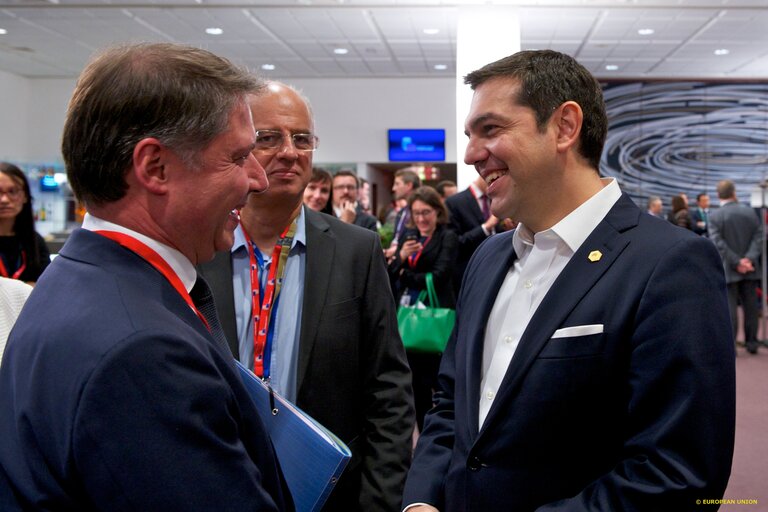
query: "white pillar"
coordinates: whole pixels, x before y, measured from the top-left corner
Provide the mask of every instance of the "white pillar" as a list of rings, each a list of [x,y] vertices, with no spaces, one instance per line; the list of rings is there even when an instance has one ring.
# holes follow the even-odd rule
[[[478,176],[472,166],[467,166],[463,163],[466,144],[464,133],[464,122],[469,110],[473,92],[462,80],[465,75],[489,63],[514,53],[520,50],[520,31],[518,11],[514,6],[462,6],[458,8],[456,84],[457,168],[457,183],[460,191],[465,188]]]

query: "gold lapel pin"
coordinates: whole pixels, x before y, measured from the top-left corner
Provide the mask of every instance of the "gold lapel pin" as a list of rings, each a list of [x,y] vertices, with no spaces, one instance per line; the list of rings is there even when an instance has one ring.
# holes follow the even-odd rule
[[[590,262],[595,262],[599,261],[602,257],[602,253],[598,250],[594,250],[589,253],[588,258]]]

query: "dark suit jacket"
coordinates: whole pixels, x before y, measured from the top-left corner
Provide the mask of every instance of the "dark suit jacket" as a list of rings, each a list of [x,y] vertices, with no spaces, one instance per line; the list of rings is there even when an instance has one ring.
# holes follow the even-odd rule
[[[362,207],[358,205],[356,209],[357,213],[355,218],[353,224],[373,231],[378,233],[377,226],[377,219],[371,215],[366,213],[362,211]]]
[[[506,511],[675,511],[696,509],[695,499],[722,497],[729,476],[733,449],[735,413],[735,359],[723,276],[717,252],[708,240],[642,213],[625,194],[575,253],[529,322],[482,428],[477,428],[485,325],[501,284],[515,259],[510,232],[492,237],[477,250],[468,268],[457,305],[456,330],[442,359],[436,407],[428,414],[406,485],[403,503],[426,502],[436,505],[442,512]],[[586,336],[551,338],[558,328],[602,323],[605,332]],[[603,256],[592,263],[587,255],[597,249]]]
[[[216,343],[195,313],[161,274],[137,255],[102,236],[85,230],[75,230],[31,295],[10,337],[0,375],[0,510],[145,511],[282,510],[291,503],[264,427],[226,349]]]
[[[482,212],[471,190],[468,188],[446,199],[445,204],[449,211],[449,226],[458,236],[458,252],[454,274],[454,287],[457,292],[468,263],[472,255],[479,246],[487,237],[481,226],[485,220]]]
[[[692,230],[696,233],[700,235],[707,236],[708,230],[708,225],[705,225],[704,227],[699,227],[698,224],[700,222],[704,222],[708,224],[708,220],[704,218],[703,211],[699,207],[695,207],[690,209],[690,214],[692,225]]]
[[[710,238],[717,248],[723,261],[725,272],[726,282],[731,283],[746,280],[761,280],[761,259],[763,243],[763,234],[760,219],[753,208],[735,201],[729,202],[709,214],[710,222],[709,228]],[[739,263],[740,259],[745,257],[750,258],[756,271],[745,274],[738,273],[736,269]]]
[[[378,235],[304,207],[307,239],[306,268],[298,360],[297,405],[341,438],[352,449],[353,457],[326,506],[326,510],[394,511],[398,509],[405,477],[410,460],[410,441],[414,423],[410,373],[398,332],[394,307]],[[233,354],[237,357],[238,349],[232,282],[231,258],[229,252],[217,254],[213,262],[201,268],[213,291],[223,326]]]
[[[400,250],[406,240],[400,240],[395,258],[389,265],[390,279],[397,284],[396,299],[398,303],[405,289],[420,290],[426,289],[426,273],[431,272],[433,276],[433,281],[440,307],[449,308],[455,308],[455,297],[452,279],[458,245],[458,238],[455,233],[443,226],[438,225],[430,241],[424,248],[413,269],[400,259]]]

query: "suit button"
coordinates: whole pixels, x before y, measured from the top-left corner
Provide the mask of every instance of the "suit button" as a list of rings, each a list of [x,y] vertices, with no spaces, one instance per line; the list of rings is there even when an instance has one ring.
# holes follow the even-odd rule
[[[468,468],[472,471],[478,471],[481,467],[481,462],[479,458],[477,457],[472,457],[468,462]]]

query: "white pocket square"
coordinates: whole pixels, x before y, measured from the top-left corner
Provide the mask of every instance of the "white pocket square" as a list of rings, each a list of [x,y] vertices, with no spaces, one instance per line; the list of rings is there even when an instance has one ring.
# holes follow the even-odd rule
[[[591,324],[587,325],[581,325],[562,328],[555,331],[551,338],[560,338],[584,336],[603,333],[604,328],[604,324]]]

